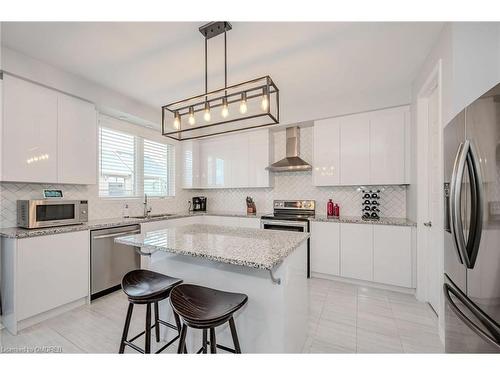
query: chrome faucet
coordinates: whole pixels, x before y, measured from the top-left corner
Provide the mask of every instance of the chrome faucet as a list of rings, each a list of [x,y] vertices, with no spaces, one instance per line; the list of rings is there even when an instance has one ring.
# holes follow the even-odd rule
[[[144,203],[143,201],[144,209],[144,217],[148,217],[151,211],[151,210],[150,206],[148,209],[148,198],[147,194],[144,194]]]

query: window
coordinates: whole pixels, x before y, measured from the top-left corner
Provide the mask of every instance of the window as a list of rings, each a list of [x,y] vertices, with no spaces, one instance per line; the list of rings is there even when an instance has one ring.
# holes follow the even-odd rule
[[[173,145],[161,143],[106,127],[100,127],[99,132],[99,197],[137,197],[146,194],[161,197],[175,195],[175,149]]]

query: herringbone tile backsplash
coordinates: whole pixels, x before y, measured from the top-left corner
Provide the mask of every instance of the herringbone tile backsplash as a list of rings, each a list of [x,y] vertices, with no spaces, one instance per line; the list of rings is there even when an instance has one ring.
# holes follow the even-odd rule
[[[262,213],[272,212],[272,200],[277,199],[314,199],[317,203],[317,213],[326,214],[326,202],[330,199],[339,204],[341,209],[341,215],[350,216],[359,216],[361,212],[361,193],[358,187],[317,187],[312,185],[312,172],[288,172],[274,174],[274,188],[245,189],[182,190],[178,187],[175,198],[155,199],[150,200],[153,213],[170,212],[179,212],[187,210],[187,201],[193,196],[203,195],[208,197],[208,209],[214,211],[235,211],[242,212],[246,210],[245,200],[246,196],[252,196],[256,203],[258,211]],[[89,203],[89,209],[90,219],[111,218],[121,216],[126,202],[129,206],[130,215],[139,215],[142,210],[142,199],[99,199],[97,185],[63,185],[41,184],[11,183],[0,183],[0,227],[16,226],[16,201],[20,199],[40,199],[43,188],[61,188],[65,193],[65,199],[87,199]],[[368,188],[373,189],[380,189],[381,216],[406,218],[406,186],[381,186]],[[301,128],[301,157],[308,162],[312,162],[312,128]],[[273,133],[274,138],[275,162],[285,156],[285,130]],[[181,181],[179,169],[175,181]]]

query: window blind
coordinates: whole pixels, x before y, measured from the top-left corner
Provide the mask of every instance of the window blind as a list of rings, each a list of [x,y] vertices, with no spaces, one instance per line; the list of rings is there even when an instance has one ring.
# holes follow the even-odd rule
[[[131,135],[103,127],[99,128],[99,164],[100,168],[99,191],[100,196],[109,197],[126,197],[135,195],[135,182],[136,178],[135,173],[135,137]]]
[[[156,142],[138,135],[127,133],[116,129],[117,125],[112,122],[106,121],[99,127],[99,197],[139,197],[145,194],[161,197],[175,195],[175,145]],[[132,132],[133,129],[126,129]]]
[[[169,196],[174,195],[174,173],[172,173],[175,169],[175,156],[173,150],[173,146],[168,144],[164,144],[144,139],[143,147],[144,153],[144,176],[143,185],[144,193],[153,196]]]

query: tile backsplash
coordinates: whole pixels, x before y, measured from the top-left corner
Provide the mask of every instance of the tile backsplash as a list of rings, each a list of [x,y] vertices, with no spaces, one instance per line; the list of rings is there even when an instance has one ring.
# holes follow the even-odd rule
[[[272,200],[277,199],[316,199],[318,214],[326,214],[326,203],[330,198],[340,205],[340,214],[346,216],[360,216],[362,199],[358,187],[317,187],[312,185],[312,172],[286,172],[273,174],[274,188],[189,190],[177,188],[176,197],[150,200],[153,213],[176,212],[187,210],[188,206],[187,201],[193,196],[203,195],[208,197],[208,210],[238,211],[243,213],[246,209],[245,200],[246,196],[253,196],[259,213],[272,212]],[[43,188],[59,188],[64,190],[66,199],[87,199],[89,203],[89,211],[90,219],[110,218],[122,216],[124,204],[128,203],[130,215],[137,215],[142,213],[142,199],[99,199],[97,185],[67,185],[45,184],[9,183],[0,183],[0,227],[16,226],[16,200],[21,199],[40,199]],[[380,216],[406,218],[406,186],[381,186],[368,189],[381,189],[380,210]],[[301,128],[300,154],[302,158],[311,164],[312,158],[312,127]],[[285,131],[281,130],[273,133],[274,151],[274,162],[285,156]],[[177,181],[181,181],[179,170],[176,177]]]

